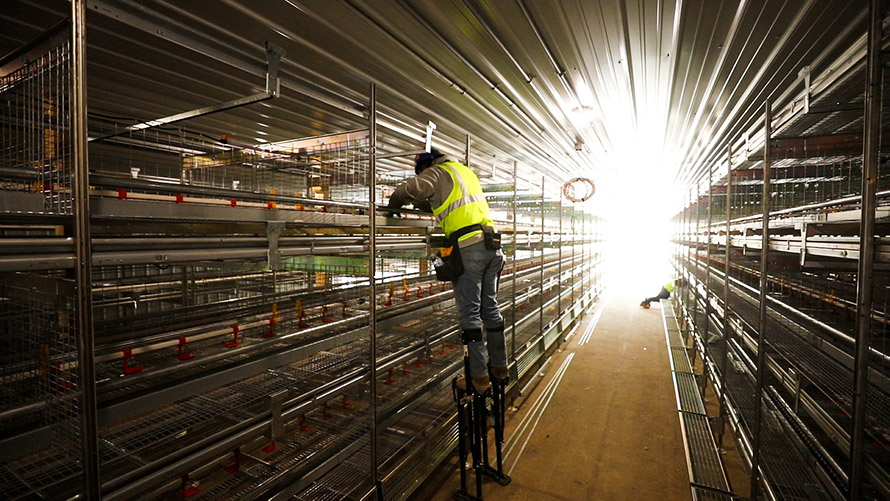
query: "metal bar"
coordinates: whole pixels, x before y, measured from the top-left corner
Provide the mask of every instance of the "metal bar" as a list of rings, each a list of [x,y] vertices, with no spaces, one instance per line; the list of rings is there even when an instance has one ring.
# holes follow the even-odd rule
[[[465,155],[465,165],[470,168],[471,144],[471,138],[470,134],[466,134]]]
[[[382,154],[377,154],[376,157],[378,159],[383,159],[412,156],[421,154],[427,151],[423,149],[418,149],[416,150],[411,150],[395,152],[388,153]]]
[[[762,420],[762,406],[765,372],[766,348],[765,333],[767,322],[768,264],[769,217],[770,199],[770,180],[771,158],[770,145],[772,112],[769,101],[765,101],[764,119],[765,136],[764,147],[764,167],[762,197],[762,244],[760,261],[759,317],[757,351],[755,397],[755,419],[753,433],[753,447],[751,474],[751,499],[757,500],[760,484],[760,452]]]
[[[707,385],[708,375],[708,360],[714,361],[711,357],[709,345],[710,332],[711,298],[712,294],[711,287],[711,235],[713,200],[713,163],[708,171],[708,194],[707,213],[706,236],[706,259],[705,282],[705,312],[703,346],[705,354],[705,358],[703,366],[702,393],[704,396]]]
[[[723,318],[723,357],[721,361],[720,373],[723,380],[720,385],[719,408],[721,422],[718,437],[718,447],[722,450],[727,418],[726,398],[727,372],[727,365],[729,353],[729,341],[732,331],[730,324],[730,309],[729,305],[731,248],[730,244],[731,218],[732,174],[732,147],[730,143],[727,148],[728,171],[727,175],[726,196],[726,240],[724,262],[724,280],[723,303],[724,307]]]
[[[511,349],[511,361],[515,368],[516,356],[516,289],[517,261],[516,256],[518,247],[517,238],[517,173],[518,161],[514,160],[513,165],[513,201],[512,208],[513,230],[513,237],[512,260],[513,271],[511,279],[512,287],[511,296],[512,294],[512,301],[511,306],[512,312],[511,316],[512,320]],[[518,369],[516,369],[517,373],[517,381],[518,379]]]
[[[90,176],[92,185],[114,189],[129,188],[129,189],[163,193],[189,195],[202,195],[212,197],[218,197],[228,200],[234,198],[240,201],[257,201],[264,202],[273,201],[307,205],[344,208],[365,209],[367,204],[359,203],[327,200],[278,194],[275,194],[201,186],[194,186],[171,182],[152,181],[107,175],[94,175]],[[405,208],[399,211],[404,212]],[[0,175],[4,174],[0,170]]]
[[[556,281],[558,302],[557,303],[557,317],[558,319],[562,312],[561,303],[561,299],[562,269],[562,241],[563,227],[562,229],[563,218],[562,197],[559,198],[559,241],[557,242],[558,250],[557,283]]]
[[[774,211],[770,213],[771,218],[783,215],[792,214],[798,212],[809,212],[820,209],[830,207],[847,204],[853,204],[861,201],[861,195],[852,195],[822,202],[804,205],[800,205],[795,207]],[[749,216],[737,218],[732,222],[739,223],[747,221],[753,221],[759,218],[759,214],[753,216]],[[890,196],[890,190],[884,190],[877,193],[876,196],[883,198]]]
[[[92,270],[90,228],[88,145],[86,63],[86,0],[73,0],[71,4],[72,46],[71,66],[72,132],[73,189],[74,209],[76,266],[75,271],[78,356],[78,387],[81,391],[80,399],[82,459],[84,488],[84,499],[100,499],[98,428],[95,380],[94,341],[92,306]]]
[[[543,332],[544,292],[544,272],[545,260],[544,256],[545,238],[545,214],[544,209],[545,205],[544,201],[545,195],[545,177],[542,176],[541,192],[542,200],[540,208],[541,224],[541,246],[539,282],[539,298],[540,302],[539,307],[539,332]]]
[[[35,53],[45,53],[48,49],[47,45],[51,44],[54,38],[68,35],[64,32],[69,27],[70,19],[63,19],[56,24],[23,45],[0,57],[0,74],[8,75],[19,68],[27,62],[34,59],[31,55]]]
[[[692,358],[690,361],[694,368],[696,357],[698,353],[696,346],[696,337],[695,332],[700,332],[700,327],[694,323],[698,320],[697,313],[700,293],[698,283],[698,279],[700,268],[700,263],[698,251],[698,240],[700,232],[701,187],[700,183],[696,183],[695,192],[695,218],[694,241],[694,273],[696,285],[693,291],[692,302],[691,320],[694,321],[689,324],[695,328],[691,339],[692,343]],[[707,365],[705,360],[702,366],[702,379],[706,379],[707,371]]]
[[[377,101],[376,92],[376,84],[371,82],[369,93],[369,222],[369,281],[370,295],[369,300],[370,372],[369,390],[370,406],[370,456],[371,478],[377,492],[377,497],[382,499],[382,493],[380,489],[377,459],[378,452],[377,447],[377,358],[376,319],[377,311],[376,266],[376,219],[375,215],[376,199],[376,141],[377,137],[376,124]]]
[[[684,253],[685,269],[687,274],[691,274],[692,270],[690,237],[691,229],[692,207],[692,189],[690,188],[687,198],[684,211],[683,245]],[[692,325],[691,310],[689,306],[693,288],[692,280],[689,280],[689,284],[686,286],[684,306],[685,322],[684,343],[688,344],[688,340],[692,331]]]
[[[165,125],[211,114],[271,99],[280,96],[280,83],[278,77],[278,70],[281,58],[285,53],[284,49],[270,42],[266,42],[266,56],[267,64],[265,89],[261,92],[223,102],[184,112],[139,123],[128,127],[122,131],[89,140],[91,141],[108,139],[132,132]]]
[[[90,138],[90,141],[99,141],[112,138],[132,132],[165,125],[173,123],[203,116],[239,107],[264,101],[275,97],[275,95],[264,91],[235,99],[193,110],[155,119],[129,126],[124,130],[100,137]]]
[[[575,278],[576,273],[575,260],[577,240],[577,236],[573,230],[572,235],[571,261],[570,265],[571,273],[571,282],[570,286],[572,302],[568,308],[572,308],[573,304],[576,299]],[[573,201],[571,213],[573,218],[577,217],[576,203]],[[582,237],[586,238],[583,232],[583,225],[582,228]],[[584,269],[581,269],[582,275]],[[570,218],[570,226],[572,220]],[[582,314],[583,316],[583,309]]]
[[[871,0],[869,10],[870,18],[867,49],[867,79],[865,92],[866,108],[865,115],[861,214],[858,270],[857,275],[857,303],[855,357],[854,361],[853,422],[851,434],[850,456],[849,499],[853,500],[860,499],[865,475],[864,460],[865,431],[867,412],[868,379],[871,337],[871,314],[873,299],[873,280],[876,191],[880,145],[882,101],[882,67],[881,63],[882,17],[879,0]]]

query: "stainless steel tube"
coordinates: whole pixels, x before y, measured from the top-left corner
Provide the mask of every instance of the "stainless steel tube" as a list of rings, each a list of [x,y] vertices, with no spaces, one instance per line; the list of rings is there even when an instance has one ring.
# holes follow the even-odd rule
[[[855,344],[853,382],[853,423],[851,432],[850,451],[849,500],[860,499],[865,475],[864,464],[865,428],[866,424],[869,364],[871,337],[873,292],[872,288],[873,278],[876,193],[881,135],[882,89],[883,68],[881,62],[882,26],[881,1],[871,0],[870,5],[870,20],[868,29],[865,122],[861,203],[859,255],[857,281],[856,339]]]
[[[763,417],[763,392],[765,375],[766,347],[765,334],[767,322],[768,268],[768,254],[770,202],[770,179],[771,157],[770,147],[771,129],[771,109],[769,101],[766,101],[764,118],[765,124],[764,158],[762,198],[762,233],[761,238],[762,244],[760,260],[759,314],[756,367],[755,404],[755,419],[753,431],[753,447],[751,477],[751,499],[757,499],[760,485],[761,434]]]
[[[86,61],[86,0],[72,0],[71,5],[72,46],[71,65],[72,134],[73,188],[76,263],[75,267],[78,363],[78,387],[80,391],[81,439],[84,488],[83,492],[85,499],[100,499],[100,489],[97,405],[96,400],[91,278],[92,270],[90,227],[87,104]]]

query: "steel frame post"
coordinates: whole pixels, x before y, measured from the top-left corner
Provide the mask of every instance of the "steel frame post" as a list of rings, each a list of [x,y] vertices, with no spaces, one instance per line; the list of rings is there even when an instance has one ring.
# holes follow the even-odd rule
[[[701,386],[703,396],[707,386],[707,382],[709,378],[708,365],[709,360],[713,363],[708,342],[710,335],[711,295],[712,297],[711,284],[711,240],[713,185],[713,165],[708,170],[708,197],[707,210],[706,237],[705,241],[706,245],[705,294],[705,316],[702,342],[704,355],[703,358],[703,377]]]
[[[692,311],[690,307],[690,298],[693,292],[693,282],[691,278],[692,270],[691,241],[690,237],[692,222],[692,189],[690,188],[686,203],[685,214],[685,225],[683,235],[685,255],[685,263],[684,267],[685,275],[690,276],[685,290],[684,313],[685,323],[684,344],[688,344],[689,338],[692,334],[693,330],[692,319]]]
[[[595,287],[596,293],[596,297],[598,300],[602,288],[601,284],[602,280],[602,273],[601,262],[602,256],[599,241],[600,236],[599,232],[601,229],[595,216],[591,214],[589,218],[589,226],[588,231],[591,238],[591,242],[587,252],[588,259],[593,258],[595,264],[595,268],[587,272],[587,285],[590,287]]]
[[[597,300],[602,290],[602,269],[601,265],[602,255],[602,250],[600,247],[600,233],[601,229],[599,222],[592,213],[589,218],[589,227],[588,231],[592,240],[588,249],[588,258],[593,258],[595,264],[595,268],[588,272],[587,280],[588,286],[595,287]]]
[[[543,333],[544,329],[543,319],[544,305],[544,266],[545,262],[544,258],[545,236],[545,212],[544,208],[545,198],[545,178],[542,176],[541,191],[541,202],[540,206],[541,226],[541,248],[539,278],[540,287],[539,302],[539,333]]]
[[[753,433],[751,480],[751,499],[757,499],[760,481],[760,452],[762,421],[763,390],[765,375],[765,334],[767,319],[768,270],[770,195],[771,156],[770,147],[772,113],[770,104],[768,100],[764,103],[765,110],[764,117],[765,124],[762,204],[762,229],[760,265],[759,314],[756,371],[755,406],[755,419]]]
[[[856,334],[854,360],[853,422],[850,441],[849,500],[860,499],[865,476],[864,459],[865,430],[867,413],[868,378],[871,337],[871,317],[873,298],[873,280],[876,192],[880,145],[882,98],[882,66],[881,61],[882,17],[880,0],[871,0],[869,10],[869,21],[867,51],[867,77],[865,93],[865,117],[860,229],[859,256],[857,278]]]
[[[572,308],[574,302],[577,301],[575,283],[575,276],[577,272],[576,267],[576,252],[577,238],[576,233],[572,230],[571,269],[571,295],[572,301],[568,308]],[[570,219],[570,226],[572,221],[574,221],[577,213],[575,201],[572,204],[572,219]],[[580,315],[583,319],[583,309]],[[583,228],[582,233],[583,235]]]
[[[517,261],[518,236],[517,205],[518,200],[517,191],[517,172],[518,162],[514,160],[513,165],[513,203],[512,207],[513,223],[513,247],[512,251],[513,271],[511,282],[512,289],[511,294],[512,294],[511,337],[511,364],[514,368],[515,374],[515,380],[518,380],[518,369],[516,365],[516,279],[518,270]]]
[[[470,167],[471,144],[471,135],[467,133],[466,137],[465,148],[465,166]]]
[[[700,228],[701,190],[700,183],[696,182],[695,195],[695,228],[694,233],[695,237],[694,242],[694,276],[696,281],[696,285],[693,292],[693,309],[691,314],[692,322],[694,329],[692,337],[692,358],[691,362],[694,370],[695,361],[698,351],[696,344],[696,333],[700,332],[700,327],[696,325],[698,301],[700,294],[698,286],[698,282],[700,263],[698,252],[698,241],[700,233]],[[703,363],[703,376],[707,373]]]
[[[588,241],[589,236],[586,221],[586,215],[583,210],[579,212],[582,238],[580,257],[582,265],[580,280],[581,282],[581,290],[586,294],[586,288],[590,286],[590,281],[588,280],[589,272],[588,268],[584,265],[590,260],[586,260]],[[584,315],[588,308],[584,308],[582,312],[582,316]]]
[[[586,259],[587,255],[588,239],[590,237],[587,226],[586,215],[583,211],[580,214],[582,240],[581,249],[581,257],[582,267],[580,281],[581,279],[581,289],[585,294],[588,288],[593,287],[590,278],[591,273],[596,269],[590,270],[584,265],[589,262],[590,258]],[[585,307],[582,311],[582,317],[588,309]]]
[[[72,40],[71,73],[72,127],[72,187],[73,191],[76,264],[75,268],[78,360],[78,386],[80,390],[80,401],[81,419],[80,426],[84,489],[85,499],[99,499],[101,495],[100,488],[97,404],[95,381],[95,365],[92,293],[92,270],[89,187],[86,63],[86,18],[87,6],[85,0],[72,0],[71,5],[71,32]]]
[[[724,348],[720,371],[722,380],[719,397],[720,427],[718,435],[718,447],[723,450],[723,439],[726,428],[726,416],[727,364],[729,355],[731,330],[729,301],[730,287],[730,275],[731,243],[730,239],[731,223],[732,170],[732,147],[730,143],[727,148],[727,157],[728,165],[726,195],[726,235],[724,265],[724,281],[723,300],[724,304],[723,337]]]
[[[376,490],[378,499],[383,499],[382,489],[379,482],[377,440],[377,357],[376,321],[377,307],[376,267],[376,133],[376,119],[377,105],[376,84],[371,82],[369,92],[369,218],[369,285],[370,299],[369,303],[370,371],[369,391],[370,405],[370,456],[371,478]]]
[[[556,318],[559,319],[562,313],[561,304],[562,268],[562,247],[563,243],[562,239],[563,231],[562,225],[563,221],[563,213],[562,200],[560,196],[558,208],[559,212],[559,219],[558,250],[557,282],[556,283],[557,305],[557,314]],[[557,341],[557,346],[559,346],[560,342],[558,336]]]
[[[685,195],[682,201],[682,209],[679,215],[679,221],[677,231],[677,251],[676,266],[679,276],[685,278],[685,273],[686,255],[688,252],[685,241],[685,233],[686,215],[687,209]],[[681,327],[685,339],[686,322],[688,322],[684,313],[685,299],[688,293],[688,283],[683,289],[682,294],[678,294],[676,299],[679,303],[682,322]]]

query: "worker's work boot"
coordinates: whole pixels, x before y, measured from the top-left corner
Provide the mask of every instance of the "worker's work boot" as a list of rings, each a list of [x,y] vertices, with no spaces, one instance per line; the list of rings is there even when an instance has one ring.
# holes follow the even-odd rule
[[[509,372],[507,367],[496,367],[492,366],[490,369],[492,377],[498,382],[502,382],[506,381],[509,377]]]
[[[477,393],[484,394],[491,387],[490,381],[487,375],[480,378],[471,377],[473,386]],[[467,390],[465,376],[460,374],[456,382],[456,386],[460,389],[465,391]]]
[[[640,303],[640,306],[645,309],[649,309],[650,307],[649,303],[648,303],[645,301],[644,301]]]

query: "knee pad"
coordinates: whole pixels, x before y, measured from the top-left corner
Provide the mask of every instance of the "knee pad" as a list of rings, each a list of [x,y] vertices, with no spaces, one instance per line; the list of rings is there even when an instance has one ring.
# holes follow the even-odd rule
[[[471,342],[481,342],[483,332],[481,328],[476,328],[474,329],[462,329],[460,334],[462,343],[467,344]]]

